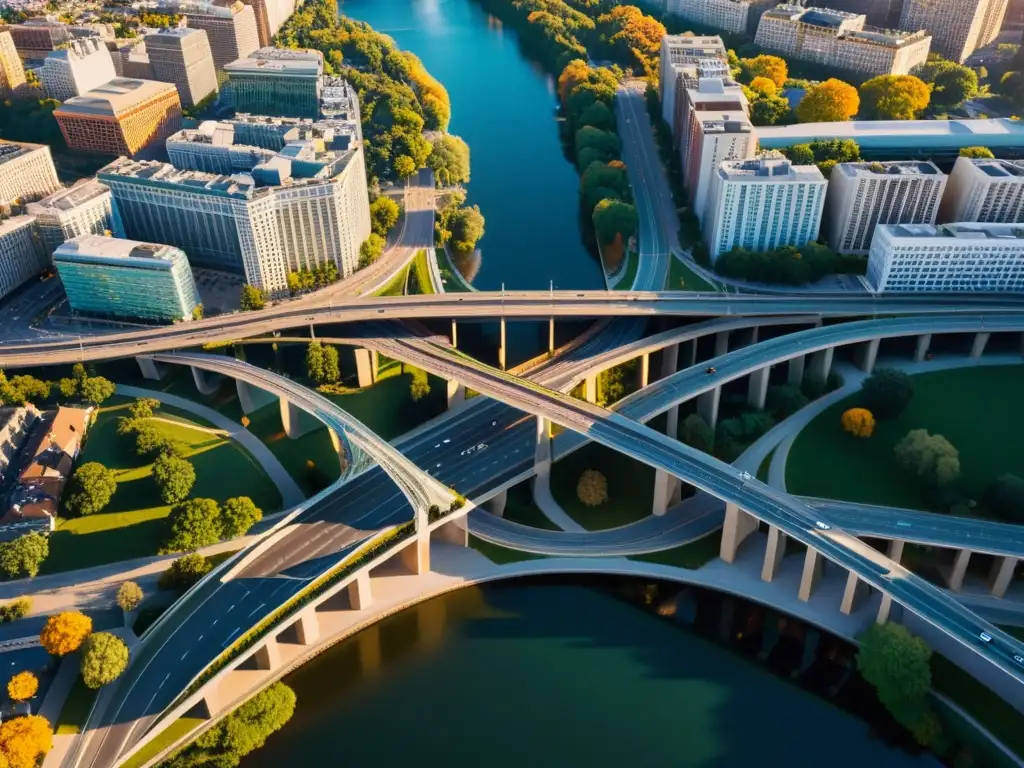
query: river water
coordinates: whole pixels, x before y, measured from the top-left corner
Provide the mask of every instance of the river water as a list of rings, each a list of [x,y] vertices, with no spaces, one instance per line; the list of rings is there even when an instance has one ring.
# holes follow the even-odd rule
[[[931,757],[912,757],[873,738],[864,722],[699,636],[597,590],[580,586],[521,582],[459,590],[397,614],[322,654],[285,680],[297,692],[298,706],[291,723],[243,762],[243,768],[279,768],[283,766],[444,766],[448,768],[559,768],[583,766],[710,768],[714,766],[810,768],[906,768],[938,765]]]

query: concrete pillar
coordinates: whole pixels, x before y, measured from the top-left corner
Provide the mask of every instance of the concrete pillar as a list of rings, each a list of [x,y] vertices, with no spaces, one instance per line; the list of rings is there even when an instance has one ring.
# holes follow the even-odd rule
[[[468,528],[465,524],[467,519],[464,513],[461,517],[445,522],[432,531],[432,537],[440,541],[464,547],[468,546]]]
[[[878,612],[876,616],[876,623],[881,624],[885,624],[888,620],[890,615],[892,604],[892,597],[887,593],[883,593],[882,596]]]
[[[497,517],[502,517],[507,503],[507,490],[504,490],[499,493],[484,503],[486,510]]]
[[[721,386],[716,386],[715,388],[699,395],[697,399],[697,412],[714,431],[716,426],[721,394]]]
[[[358,574],[357,577],[346,585],[346,593],[351,610],[362,610],[368,607],[372,602],[372,594],[369,573],[364,571]]]
[[[1004,557],[998,557],[994,560],[989,577],[989,584],[992,595],[1000,598],[1004,597],[1009,586],[1012,581],[1016,567],[1018,563],[1018,558],[1006,556]]]
[[[363,388],[371,386],[377,381],[378,362],[378,354],[375,350],[371,350],[362,348],[358,348],[354,350],[355,361],[357,370],[358,387]]]
[[[679,343],[664,348],[662,352],[662,356],[660,374],[659,378],[666,378],[674,374],[678,370],[679,352]]]
[[[317,642],[320,636],[319,622],[316,613],[315,608],[310,607],[300,613],[295,624],[299,644],[308,646]]]
[[[550,473],[551,457],[551,450],[550,423],[547,419],[537,416],[536,421],[535,464],[535,474],[546,477]]]
[[[948,581],[948,587],[954,591],[959,591],[963,588],[963,583],[972,552],[967,549],[962,549],[957,551]]]
[[[785,553],[787,535],[775,526],[770,526],[766,551],[761,573],[761,579],[766,582],[771,582],[777,573]]]
[[[682,482],[679,478],[658,469],[655,476],[655,488],[653,510],[653,514],[658,515],[664,514],[666,510],[680,503]],[[666,413],[666,435],[674,440],[678,438],[679,406],[675,405]]]
[[[914,362],[921,362],[925,360],[929,351],[932,338],[932,334],[923,334],[917,337],[914,358]]]
[[[970,351],[970,358],[976,359],[982,356],[991,334],[987,332],[979,332],[975,334]]]
[[[267,637],[255,652],[253,659],[258,670],[269,671],[277,669],[281,664],[280,652],[278,644],[273,637]]]
[[[873,339],[862,344],[857,351],[857,365],[863,371],[869,374],[872,372],[875,365],[880,344],[880,339]]]
[[[413,542],[402,549],[400,555],[402,564],[415,575],[421,575],[430,571],[430,547],[429,532],[425,530],[418,531]]]
[[[637,388],[642,389],[648,386],[649,382],[650,366],[649,353],[646,353],[639,357],[639,362],[637,370]]]
[[[830,373],[834,354],[834,346],[811,354],[810,361],[810,374],[824,382]]]
[[[589,403],[596,403],[597,395],[597,373],[586,377],[584,384],[584,399]]]
[[[679,405],[678,404],[671,407],[666,413],[666,435],[673,439],[678,439],[679,409]]]
[[[220,690],[220,685],[216,680],[212,680],[203,685],[203,697],[198,705],[201,716],[205,719],[211,719],[219,713],[223,705]]]
[[[756,344],[759,338],[759,327],[753,326],[746,331],[746,340],[739,346],[748,346]]]
[[[240,379],[236,379],[236,390],[243,413],[250,414],[271,403],[276,399],[276,396],[268,392],[246,382]]]
[[[895,563],[900,564],[905,544],[904,540],[890,540],[887,554],[890,560],[893,560]]]
[[[750,374],[748,382],[748,405],[758,410],[763,410],[765,406],[767,390],[769,382],[771,366],[769,365],[756,370]]]
[[[447,407],[450,409],[466,401],[466,386],[453,379],[447,380]]]
[[[800,387],[803,381],[806,356],[801,354],[799,357],[791,358],[788,362],[788,375],[787,380],[790,385]]]
[[[806,551],[803,569],[799,588],[798,597],[801,601],[808,602],[815,586],[820,579],[822,572],[823,562],[821,557],[817,551],[809,546]]]
[[[204,395],[211,395],[217,392],[219,388],[221,377],[218,375],[190,365],[190,367],[194,382],[198,391]]]
[[[697,350],[698,343],[696,338],[687,343],[689,349],[687,366],[691,367],[696,364]]]
[[[318,423],[314,418],[297,407],[289,400],[282,397],[279,401],[281,420],[285,433],[290,439],[294,440],[315,429]]]
[[[549,354],[553,354],[555,349],[555,318],[550,316],[549,321]]]
[[[500,335],[499,358],[499,366],[502,371],[506,370],[507,357],[506,336],[506,322],[504,318],[501,318],[500,323]]]
[[[658,516],[664,515],[668,508],[671,498],[673,489],[671,480],[675,480],[678,484],[678,479],[661,469],[657,469],[654,481],[654,490],[652,510],[652,514]]]
[[[851,614],[855,608],[858,592],[861,591],[860,586],[861,583],[855,572],[849,572],[840,608],[841,612],[847,615]]]
[[[715,334],[714,355],[716,357],[722,356],[728,352],[729,337],[730,331],[722,331]]]
[[[758,519],[742,510],[733,504],[727,503],[721,542],[720,556],[722,560],[728,563],[734,562],[739,547],[743,540],[756,530],[758,526]]]
[[[451,322],[451,342],[452,346],[457,348],[457,341],[458,337],[457,332],[457,322],[453,319]]]
[[[139,366],[143,377],[148,380],[161,380],[167,371],[155,361],[149,358],[139,357],[135,358]]]

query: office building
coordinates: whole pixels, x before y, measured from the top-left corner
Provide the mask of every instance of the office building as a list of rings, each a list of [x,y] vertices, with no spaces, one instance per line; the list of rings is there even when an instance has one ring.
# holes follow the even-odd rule
[[[225,66],[237,112],[276,116],[317,118],[319,114],[323,71],[323,56],[319,51],[263,48],[246,58],[241,58]]]
[[[18,92],[26,83],[26,78],[23,64],[19,56],[11,35],[9,31],[1,31],[0,36],[0,96],[9,97]]]
[[[129,40],[107,41],[106,45],[111,56],[117,78],[152,80],[157,79],[147,53],[144,38],[134,38]]]
[[[868,263],[867,280],[872,290],[878,292],[1024,292],[1024,229],[1016,224],[974,223],[950,223],[939,225],[915,224],[879,225],[872,241]]]
[[[723,162],[712,176],[704,232],[711,259],[736,247],[754,251],[770,251],[787,245],[799,247],[817,238],[824,207],[827,182],[816,166],[794,166],[780,154],[773,154],[748,160]]]
[[[83,179],[71,188],[63,188],[41,200],[28,206],[26,212],[36,218],[36,227],[47,254],[52,254],[55,249],[67,240],[86,234],[102,235],[108,232],[116,235],[121,234],[121,227],[112,203],[112,196],[109,189],[95,179]]]
[[[900,20],[900,26],[909,29],[926,29],[933,37],[933,47],[936,52],[954,61],[962,63],[976,50],[992,43],[998,35],[1007,7],[1007,0],[904,0]]]
[[[32,404],[26,405],[0,407],[0,477],[5,476],[6,471],[11,462],[17,455],[28,436],[40,417],[40,413]]]
[[[176,85],[182,107],[192,107],[210,96],[215,96],[217,92],[217,78],[207,34],[204,30],[187,28],[169,28],[146,36],[146,51],[156,79]]]
[[[679,35],[667,35],[662,38],[660,57],[659,85],[663,119],[672,129],[677,143],[681,120],[680,111],[687,89],[698,87],[700,78],[715,77],[728,80],[730,74],[727,61],[727,49],[719,36],[690,37]]]
[[[834,167],[830,176],[826,205],[826,227],[829,246],[836,252],[862,254],[868,254],[875,227],[880,224],[934,224],[948,178],[933,163],[925,161],[902,162],[840,163]]]
[[[757,148],[757,135],[744,110],[695,109],[691,114],[691,132],[686,144],[686,153],[683,157],[683,171],[687,188],[690,192],[693,210],[700,220],[704,221],[710,185],[713,175],[724,161],[753,159]]]
[[[34,230],[35,218],[26,214],[0,221],[0,299],[40,272],[47,266],[47,260]]]
[[[49,147],[44,145],[11,142],[0,140],[0,204],[23,203],[42,198],[60,187]]]
[[[56,22],[43,19],[30,19],[21,24],[13,25],[3,25],[0,29],[10,32],[15,46],[22,61],[45,59],[49,53],[55,50],[61,45],[72,39],[71,31],[66,25]]]
[[[193,310],[201,303],[188,261],[183,251],[171,246],[86,234],[77,237],[59,246],[53,254],[53,260],[73,311],[92,315],[171,322],[191,319]]]
[[[235,131],[232,123],[219,123],[215,121],[205,121],[196,129],[184,129],[170,136],[166,143],[169,162],[176,168],[183,170],[194,170],[217,174],[230,174],[247,171],[272,159],[278,151],[255,146],[235,143]]]
[[[856,72],[869,77],[886,74],[908,74],[910,70],[926,61],[931,45],[931,36],[920,26],[911,26],[912,31],[884,30],[867,27],[865,15],[816,7],[806,8],[800,5],[782,4],[761,14],[754,42],[758,47],[804,61]]]
[[[975,159],[960,157],[954,164],[939,211],[939,220],[943,222],[972,222],[1005,223],[1024,222],[1024,164],[1000,159]]]
[[[69,33],[75,38],[98,38],[105,43],[111,41],[116,40],[116,32],[112,24],[100,22],[91,22],[87,23],[77,23],[68,27]]]
[[[183,2],[165,2],[158,6],[158,11],[181,14],[186,17],[186,26],[193,29],[204,30],[207,34],[215,67],[218,71],[235,60],[247,57],[260,47],[256,18],[253,8],[237,0],[223,5],[187,0]]]
[[[181,120],[181,104],[174,84],[143,80],[117,78],[102,86],[67,101],[54,112],[68,146],[73,149],[113,155],[154,155],[163,153],[163,143],[168,136],[179,129]]]
[[[49,97],[61,102],[83,94],[112,80],[117,76],[110,53],[103,41],[96,37],[88,37],[74,40],[47,55],[39,74],[40,79]]]
[[[776,4],[776,0],[665,0],[664,7],[667,14],[678,16],[693,23],[734,34],[753,34],[762,12]]]
[[[247,5],[253,8],[260,46],[270,46],[279,29],[292,14],[299,3],[294,0],[241,0]]]
[[[681,167],[685,176],[690,173],[691,153],[696,138],[702,129],[702,120],[696,116],[716,112],[749,114],[749,105],[740,85],[729,79],[712,77],[700,79],[696,87],[686,89],[676,101],[676,123],[673,131],[675,144],[680,156]]]

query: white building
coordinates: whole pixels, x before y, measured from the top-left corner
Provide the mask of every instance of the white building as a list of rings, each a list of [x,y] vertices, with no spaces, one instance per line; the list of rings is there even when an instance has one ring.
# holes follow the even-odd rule
[[[48,261],[39,243],[34,230],[35,218],[26,214],[0,221],[0,299],[44,269]]]
[[[235,143],[235,130],[233,124],[214,121],[205,121],[196,129],[183,129],[167,139],[166,146],[169,160],[176,168],[222,174],[228,174],[250,170],[256,166],[272,159],[276,154],[275,150]]]
[[[120,223],[113,207],[111,191],[95,179],[83,179],[71,188],[63,188],[41,200],[27,205],[27,213],[36,218],[36,226],[45,250],[49,254],[66,241],[84,234],[102,235],[108,231],[116,235],[121,233]]]
[[[104,41],[94,36],[72,40],[63,47],[48,54],[39,73],[40,79],[49,97],[61,102],[83,94],[118,77],[111,56]]]
[[[829,245],[835,252],[868,254],[876,224],[934,224],[948,177],[929,161],[908,161],[904,162],[840,163],[835,166],[830,176],[826,201],[826,228]]]
[[[794,58],[873,76],[887,74],[908,74],[910,70],[926,61],[931,45],[931,36],[920,27],[910,27],[919,31],[882,30],[865,27],[866,15],[815,7],[808,8],[798,5],[781,4],[761,15],[754,41],[758,47],[790,56]]]
[[[1024,229],[1015,224],[969,223],[952,223],[937,226],[922,224],[878,225],[872,243],[868,263],[867,280],[874,292],[999,292],[1024,291]]]
[[[827,183],[817,166],[794,166],[780,155],[768,155],[749,160],[723,162],[712,176],[704,228],[705,239],[712,259],[737,247],[752,251],[766,251],[789,245],[799,247],[818,238]]]
[[[9,204],[13,202],[26,202],[40,198],[58,189],[60,185],[53,162],[49,146],[11,142],[0,140],[0,204]]]
[[[927,29],[932,36],[935,51],[952,60],[962,63],[976,50],[992,43],[999,33],[1007,7],[1007,0],[904,0],[901,11],[900,26],[909,29]]]
[[[743,110],[708,110],[694,110],[691,114],[691,122],[694,128],[683,159],[683,172],[691,198],[692,209],[703,224],[705,219],[711,181],[715,173],[723,162],[753,158],[757,148],[757,138],[752,124]]]
[[[687,88],[697,88],[700,77],[713,77],[728,78],[727,49],[719,36],[700,36],[666,35],[661,40],[659,84],[663,118],[676,135],[680,119],[677,111]]]
[[[1024,163],[999,159],[975,159],[959,157],[954,164],[939,211],[939,220],[943,222],[982,222],[1001,223],[1024,222]]]
[[[665,0],[665,12],[695,23],[734,34],[744,34],[753,31],[761,14],[767,8],[772,7],[776,0]]]

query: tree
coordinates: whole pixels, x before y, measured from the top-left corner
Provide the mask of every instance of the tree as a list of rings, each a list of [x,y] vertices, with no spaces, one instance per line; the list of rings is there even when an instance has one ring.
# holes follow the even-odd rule
[[[958,107],[964,102],[975,97],[979,89],[977,72],[961,64],[932,55],[926,63],[916,68],[913,73],[924,82],[932,85],[931,102],[937,106],[948,109]]]
[[[414,159],[407,155],[401,155],[395,158],[393,165],[396,176],[401,180],[408,178],[415,174],[417,169],[417,165]]]
[[[841,417],[841,423],[843,430],[857,438],[868,438],[872,436],[875,426],[875,419],[870,410],[862,408],[852,408],[845,411]]]
[[[40,643],[51,655],[64,656],[77,650],[91,633],[92,629],[92,619],[78,611],[67,611],[49,617],[40,633]]]
[[[185,591],[203,578],[213,567],[206,557],[198,553],[189,553],[173,561],[167,570],[162,573],[158,581],[158,588],[163,590],[174,589]]]
[[[900,415],[910,403],[914,393],[914,387],[911,377],[904,372],[894,369],[882,368],[877,370],[863,382],[861,400],[864,406],[880,419],[892,419]]]
[[[160,406],[160,401],[153,398],[137,398],[128,408],[134,419],[144,419],[152,417],[154,413]]]
[[[144,597],[143,591],[139,585],[132,581],[126,581],[119,586],[116,597],[116,604],[125,612],[131,612],[138,608]]]
[[[194,485],[196,478],[196,474],[193,464],[186,459],[167,453],[162,453],[153,462],[151,472],[160,492],[161,499],[164,504],[174,504],[186,498]]]
[[[48,555],[48,539],[44,534],[37,532],[30,532],[10,541],[0,543],[0,573],[9,578],[18,578],[24,576],[33,577],[37,575],[41,565]]]
[[[388,196],[380,195],[370,205],[370,210],[372,225],[372,231],[382,237],[398,223],[400,208],[398,204]]]
[[[96,376],[94,377],[89,377],[82,381],[80,385],[80,394],[86,401],[99,406],[114,394],[116,388],[114,384],[105,377]]]
[[[248,496],[230,498],[226,501],[221,512],[223,524],[222,538],[229,539],[245,535],[253,526],[261,520],[263,516],[262,511]]]
[[[25,617],[31,611],[32,605],[31,599],[23,597],[10,602],[0,605],[0,623],[12,622]]]
[[[465,141],[455,135],[443,134],[432,142],[431,152],[427,159],[427,166],[435,172],[435,176],[446,185],[464,183],[470,181],[470,155],[469,148]]]
[[[608,501],[608,491],[607,480],[603,474],[595,470],[587,469],[580,476],[577,487],[577,496],[581,502],[588,506],[600,506]]]
[[[32,698],[37,693],[39,686],[38,678],[31,671],[22,671],[12,676],[7,685],[7,692],[10,699],[14,701],[24,701]]]
[[[750,105],[752,123],[757,126],[770,126],[787,119],[791,112],[790,103],[785,97],[775,95],[759,97],[752,101]]]
[[[220,507],[215,500],[206,498],[193,498],[173,507],[168,518],[169,537],[161,551],[168,552],[193,550],[216,543],[221,537],[223,526]]]
[[[360,256],[359,263],[362,268],[374,262],[380,257],[383,252],[385,245],[384,237],[372,232],[361,245],[359,250]]]
[[[122,674],[128,665],[129,653],[127,645],[116,635],[106,632],[99,632],[89,636],[84,644],[80,668],[84,684],[89,688],[96,689],[113,682]]]
[[[595,207],[593,213],[593,222],[598,241],[601,245],[606,246],[615,243],[625,243],[635,233],[638,220],[636,208],[632,205],[619,200],[609,199],[603,199]]]
[[[595,101],[580,114],[576,122],[579,127],[592,127],[605,131],[614,131],[616,126],[615,116],[610,107],[602,101]]]
[[[1006,521],[1015,523],[1024,522],[1024,480],[1014,474],[1004,474],[988,485],[984,493],[984,504],[990,511]]]
[[[265,292],[258,287],[248,284],[244,284],[241,289],[240,300],[240,307],[242,311],[257,311],[263,309],[266,304],[267,296]]]
[[[38,715],[28,715],[7,720],[0,725],[0,754],[5,760],[8,768],[36,768],[52,747],[53,728],[45,718]]]
[[[749,84],[749,88],[758,95],[767,97],[777,95],[779,88],[775,81],[767,77],[759,75],[753,78]]]
[[[325,380],[324,355],[323,347],[320,341],[314,340],[308,344],[306,352],[306,364],[307,376],[315,382],[321,383]]]
[[[956,479],[960,473],[960,465],[958,452],[952,444],[941,435],[930,435],[926,429],[915,429],[908,432],[906,436],[895,445],[894,450],[898,464],[930,485],[943,486]]]
[[[478,206],[473,206],[460,208],[448,221],[448,226],[452,234],[452,245],[455,250],[464,253],[472,251],[479,240],[484,234],[484,218]]]
[[[918,78],[911,75],[882,75],[865,81],[860,87],[860,94],[863,117],[874,119],[912,120],[929,105],[930,91],[927,85]]]
[[[995,157],[991,150],[985,147],[979,146],[973,146],[971,147],[964,147],[959,152],[959,156],[962,157],[978,159],[991,159]]]
[[[145,422],[136,422],[136,451],[139,456],[144,457],[155,456],[165,452],[173,452],[172,441],[160,432],[154,424]]]
[[[72,378],[60,378],[57,384],[58,390],[63,398],[67,399],[71,399],[77,396],[79,387],[77,381]]]
[[[580,181],[580,188],[583,210],[591,212],[602,199],[611,198],[616,198],[627,202],[631,200],[627,173],[624,165],[620,162],[616,164],[599,162],[593,162],[583,170]]]
[[[68,510],[75,514],[84,515],[98,513],[109,503],[117,488],[116,473],[97,462],[89,462],[80,466],[72,475],[68,498],[65,504]]]
[[[417,368],[411,368],[410,397],[413,402],[418,402],[430,394],[431,390],[428,376],[426,372]]]
[[[856,657],[857,668],[864,679],[875,688],[879,700],[896,720],[913,732],[919,742],[928,743],[935,737],[934,723],[929,722],[933,716],[927,698],[931,685],[931,649],[902,625],[890,622],[883,624],[873,624],[857,638],[861,644]]]
[[[766,409],[778,420],[784,419],[800,410],[808,404],[809,400],[796,386],[787,384],[769,386],[766,395]]]
[[[690,414],[684,420],[680,429],[680,440],[691,447],[706,453],[710,453],[714,446],[714,432],[703,417],[697,414]]]
[[[755,57],[740,59],[743,75],[752,83],[754,79],[761,77],[771,80],[779,90],[783,87],[788,77],[788,68],[784,59],[771,55],[762,54]]]
[[[856,88],[833,77],[819,84],[809,88],[796,108],[796,115],[800,122],[829,122],[846,121],[856,115],[861,103]]]

